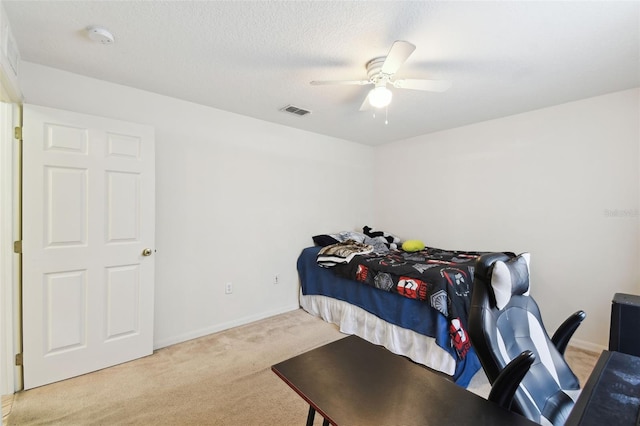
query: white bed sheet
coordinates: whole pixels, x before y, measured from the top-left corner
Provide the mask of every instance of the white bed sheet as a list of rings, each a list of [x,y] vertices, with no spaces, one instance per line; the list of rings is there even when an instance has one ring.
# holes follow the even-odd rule
[[[423,335],[410,330],[387,322],[361,308],[343,301],[325,296],[317,295],[304,295],[300,292],[300,306],[309,313],[331,323],[338,325],[340,331],[346,334],[354,334],[370,342],[383,346],[393,353],[405,356],[418,363],[452,376],[456,367],[455,361],[451,355],[436,344],[435,338]]]

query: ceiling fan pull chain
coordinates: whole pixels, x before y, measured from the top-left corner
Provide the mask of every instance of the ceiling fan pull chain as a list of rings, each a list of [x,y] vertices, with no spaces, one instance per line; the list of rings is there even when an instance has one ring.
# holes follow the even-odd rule
[[[385,125],[388,125],[388,105],[385,109]]]

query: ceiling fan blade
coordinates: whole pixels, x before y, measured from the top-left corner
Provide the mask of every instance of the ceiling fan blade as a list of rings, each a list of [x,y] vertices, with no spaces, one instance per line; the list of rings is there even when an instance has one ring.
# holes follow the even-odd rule
[[[386,58],[381,68],[381,72],[385,74],[395,74],[397,71],[413,52],[415,50],[416,46],[406,41],[395,41],[386,57]]]
[[[404,79],[398,80],[392,82],[393,86],[397,88],[427,91],[438,92],[443,92],[447,90],[452,86],[452,82],[448,80],[432,80],[410,79]]]
[[[369,80],[334,80],[332,81],[311,81],[310,84],[313,85],[361,85],[374,84]]]
[[[359,110],[360,111],[367,111],[372,109],[372,107],[369,100],[369,92],[365,98]]]

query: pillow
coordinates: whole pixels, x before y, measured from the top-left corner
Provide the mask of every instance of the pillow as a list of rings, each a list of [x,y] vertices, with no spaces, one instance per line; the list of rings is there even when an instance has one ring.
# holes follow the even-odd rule
[[[422,241],[418,240],[406,240],[406,241],[402,243],[402,249],[407,252],[415,252],[423,250],[425,248],[425,244]]]
[[[528,295],[530,286],[529,278],[530,266],[530,253],[523,253],[505,262],[501,261],[496,261],[493,266],[491,277],[491,284],[496,301],[496,305],[498,309],[503,309],[509,302],[513,295]]]
[[[334,244],[339,243],[340,241],[333,237],[329,235],[325,235],[323,234],[321,235],[317,235],[312,237],[313,240],[316,245],[321,247],[325,247]]]

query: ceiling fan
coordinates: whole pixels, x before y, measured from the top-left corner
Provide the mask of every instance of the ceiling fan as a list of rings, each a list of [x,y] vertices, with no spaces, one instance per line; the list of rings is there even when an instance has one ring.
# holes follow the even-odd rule
[[[394,78],[395,74],[417,47],[406,41],[399,40],[394,42],[386,57],[375,58],[366,63],[368,80],[362,80],[311,81],[310,85],[372,85],[376,86],[368,93],[359,111],[367,110],[371,107],[380,108],[387,107],[391,103],[392,91],[386,86],[390,85],[395,88],[439,92],[443,92],[451,88],[452,82],[447,80],[401,79],[397,80]]]

